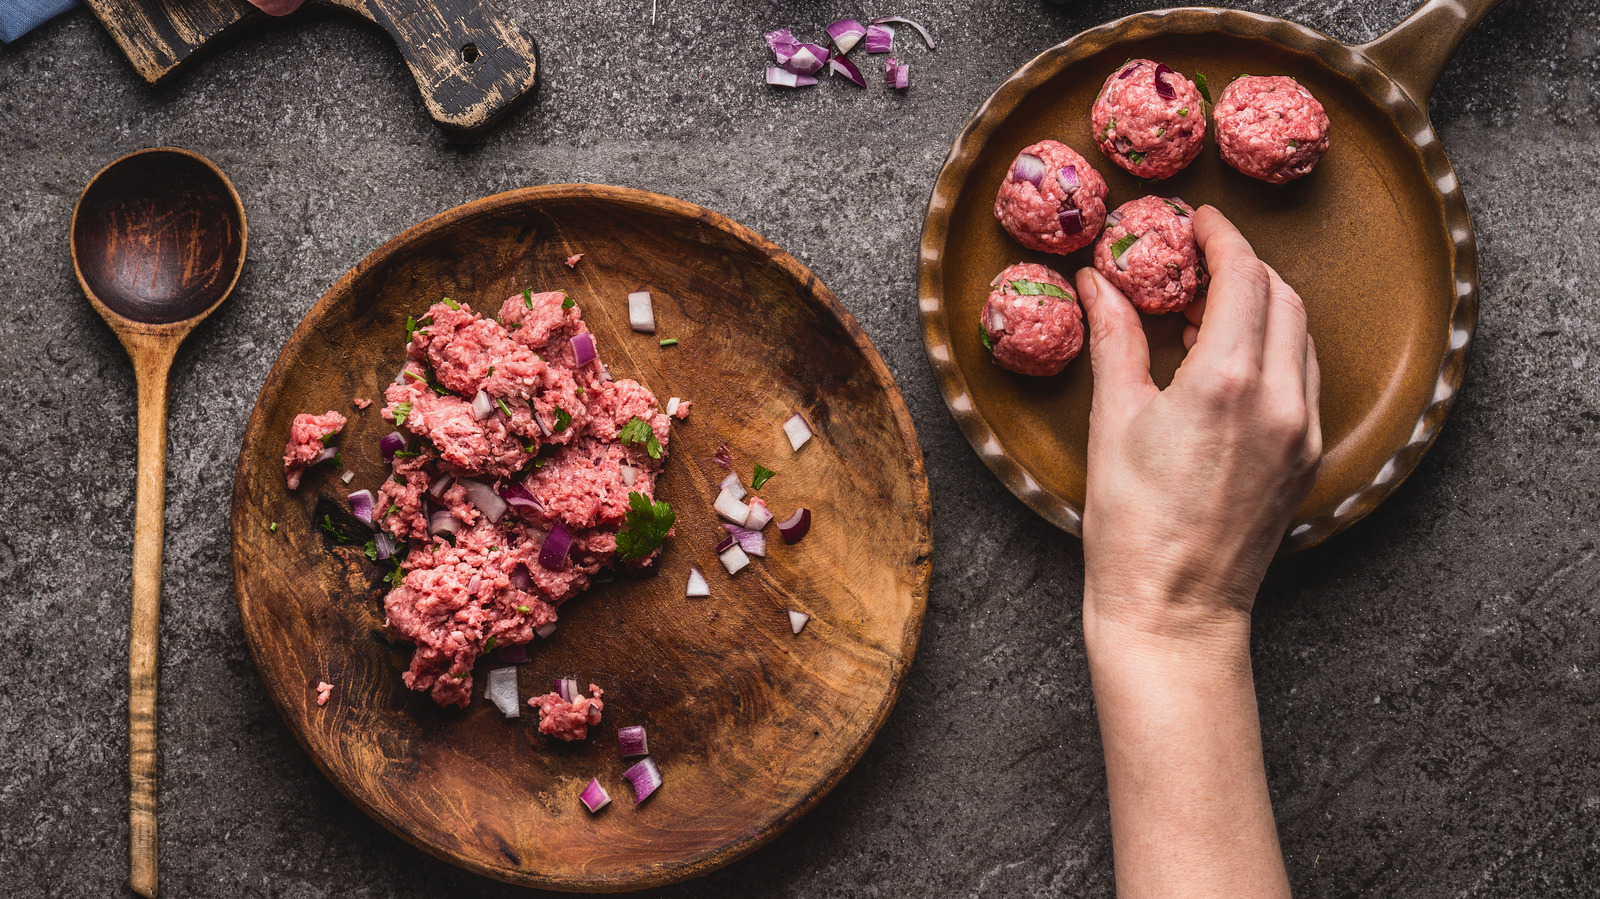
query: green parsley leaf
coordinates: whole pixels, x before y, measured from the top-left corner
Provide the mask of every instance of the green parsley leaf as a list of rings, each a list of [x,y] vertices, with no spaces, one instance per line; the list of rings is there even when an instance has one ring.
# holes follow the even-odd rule
[[[522,293],[526,308],[529,309],[533,308],[531,301],[531,289],[524,289]]]
[[[585,389],[581,386],[575,386],[575,395],[582,396],[585,394]]]
[[[330,535],[340,544],[346,544],[350,542],[350,538],[337,528],[332,522],[330,514],[325,514],[320,522],[318,522],[318,527]]]
[[[564,432],[571,423],[571,415],[560,407],[555,407],[555,419],[554,432],[559,433]]]
[[[487,371],[487,376],[492,376],[495,370],[495,366],[491,365]]]
[[[645,557],[660,546],[675,523],[676,515],[665,501],[653,501],[640,492],[634,491],[629,494],[630,510],[626,515],[627,529],[617,533],[617,557],[625,562]]]
[[[458,680],[464,680],[468,678],[471,670],[463,672],[450,672],[449,676]]]
[[[441,302],[451,309],[459,311],[461,307],[460,305],[448,297],[442,297]]]
[[[1063,299],[1073,299],[1072,295],[1053,284],[1023,280],[1013,280],[1009,282],[1018,295],[1038,296],[1042,295],[1051,296]]]
[[[1156,137],[1159,138],[1163,136],[1165,131],[1165,126],[1160,127],[1156,133]]]
[[[1139,239],[1139,235],[1128,233],[1114,243],[1112,250],[1113,259],[1120,257]]]
[[[488,551],[491,553],[498,551],[499,547],[497,546],[491,546]]]
[[[1116,120],[1112,117],[1108,123],[1105,133],[1105,140],[1110,140],[1116,126]]]
[[[531,612],[531,608],[525,605],[519,605],[515,607],[519,612],[526,614]]]
[[[397,450],[394,454],[394,458],[414,458],[421,455],[420,451]]]
[[[575,306],[575,300],[569,296],[564,296],[561,309],[568,310]]]
[[[442,385],[435,383],[430,383],[429,386],[437,395],[444,396],[450,395],[450,391]]]
[[[403,373],[406,376],[420,382],[427,383],[427,378],[407,368]]]
[[[509,417],[514,417],[511,411],[503,398],[496,397],[495,402],[504,413]]]
[[[758,463],[754,467],[754,473],[751,484],[751,489],[756,490],[760,490],[768,480],[777,473],[766,468]]]
[[[1180,117],[1186,117],[1189,111],[1189,107],[1185,106],[1179,109],[1177,113]]]
[[[389,574],[384,577],[384,580],[394,587],[400,586],[404,578],[404,571],[401,565],[398,555],[392,557],[393,566]]]
[[[659,341],[659,345],[663,347],[677,346],[679,342],[677,338],[667,338]]]
[[[270,533],[275,533],[278,529],[278,522],[270,522],[268,529]]]
[[[524,451],[531,454],[539,452],[539,445],[536,443],[523,444]]]
[[[397,406],[394,412],[394,419],[397,426],[402,425],[412,410],[412,403],[408,401],[402,403]]]
[[[1145,154],[1135,150],[1129,150],[1126,155],[1133,164],[1137,165],[1141,165],[1145,158]]]
[[[378,520],[382,520],[399,510],[397,504],[391,504],[391,506],[380,515]]]
[[[331,461],[336,469],[341,469],[344,467],[342,461],[342,453],[336,453]]]
[[[391,478],[398,484],[404,486],[407,482],[405,476],[399,473],[394,473]]]
[[[1206,77],[1203,73],[1197,72],[1195,76],[1194,81],[1206,103],[1214,105],[1209,91]]]
[[[493,650],[497,644],[497,636],[491,636],[486,642],[484,646],[484,652],[486,653]]]
[[[1295,140],[1292,139],[1288,141],[1288,149],[1297,149],[1298,145]]]
[[[1163,201],[1176,215],[1188,217],[1192,214],[1180,205],[1172,200],[1163,198]]]
[[[542,457],[535,459],[532,464],[535,469],[541,469],[548,462],[548,458]]]
[[[377,550],[376,545],[375,540],[368,540],[364,545],[364,551],[370,561],[377,562]]]
[[[980,340],[985,349],[992,353],[994,348],[993,343],[989,336],[986,328],[980,320],[978,325],[978,329]]]
[[[643,445],[651,459],[657,459],[661,457],[662,447],[649,424],[641,418],[636,416],[626,423],[619,433],[619,439],[625,444]]]

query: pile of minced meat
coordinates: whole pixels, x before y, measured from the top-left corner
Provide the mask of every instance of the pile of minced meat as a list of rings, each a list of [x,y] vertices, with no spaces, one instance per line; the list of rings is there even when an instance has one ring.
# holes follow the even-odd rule
[[[465,305],[445,298],[409,324],[408,361],[387,392],[382,414],[396,424],[405,440],[373,505],[373,523],[397,544],[396,584],[384,599],[387,623],[416,646],[404,683],[446,705],[468,705],[473,663],[488,649],[526,644],[555,622],[559,605],[583,590],[607,566],[649,567],[670,527],[670,516],[658,530],[627,526],[629,511],[653,507],[655,484],[669,439],[669,419],[648,389],[631,379],[611,379],[598,356],[579,365],[575,337],[593,357],[592,341],[575,302],[560,291],[512,295],[492,318]],[[291,440],[285,466],[299,457]]]

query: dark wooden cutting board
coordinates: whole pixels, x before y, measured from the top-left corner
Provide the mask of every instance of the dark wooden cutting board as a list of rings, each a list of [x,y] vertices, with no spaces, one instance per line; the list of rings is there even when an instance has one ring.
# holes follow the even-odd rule
[[[533,38],[517,28],[503,11],[482,0],[323,0],[378,24],[396,43],[417,84],[428,113],[443,129],[468,135],[489,127],[535,89],[538,70],[537,51]],[[161,83],[195,57],[207,44],[268,17],[245,0],[87,0],[88,5],[125,53],[136,70],[151,84]]]

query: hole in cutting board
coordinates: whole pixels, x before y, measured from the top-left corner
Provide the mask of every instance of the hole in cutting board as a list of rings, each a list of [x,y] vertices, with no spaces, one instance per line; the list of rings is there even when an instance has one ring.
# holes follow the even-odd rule
[[[468,43],[462,47],[460,53],[464,62],[470,64],[476,61],[480,55],[480,51],[474,43]]]

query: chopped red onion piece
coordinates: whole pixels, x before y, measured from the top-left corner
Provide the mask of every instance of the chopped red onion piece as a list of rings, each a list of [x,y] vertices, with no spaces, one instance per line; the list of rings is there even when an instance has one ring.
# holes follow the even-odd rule
[[[655,333],[656,329],[651,296],[648,291],[636,291],[628,295],[630,325],[633,330],[644,333]],[[769,84],[770,83],[772,69],[768,69]]]
[[[721,540],[714,551],[719,554],[737,545],[737,539],[730,534]]]
[[[454,482],[453,476],[446,474],[441,476],[430,484],[427,492],[430,497],[436,500],[441,499],[445,492],[447,492]]]
[[[866,30],[864,41],[864,45],[867,53],[871,54],[891,52],[895,32],[893,28],[879,25],[869,25]]]
[[[1173,87],[1162,78],[1163,74],[1177,74],[1162,62],[1156,66],[1154,77],[1156,91],[1161,98],[1171,100],[1176,98],[1176,93]]]
[[[469,596],[476,596],[482,583],[482,578],[480,573],[474,572],[469,580],[466,591]]]
[[[584,331],[572,337],[571,342],[576,357],[576,365],[581,367],[597,359],[597,353],[594,338],[592,332]]]
[[[386,532],[379,530],[374,539],[377,558],[380,562],[390,559],[394,554],[396,548],[393,538]]]
[[[508,501],[504,499],[487,484],[470,478],[460,478],[457,482],[464,490],[469,501],[480,510],[491,523],[497,523],[508,507]]]
[[[800,413],[796,413],[784,422],[783,428],[791,443],[792,449],[797,451],[814,435],[809,426]]]
[[[750,564],[750,559],[736,541],[734,545],[719,552],[719,559],[731,576]]]
[[[480,389],[473,398],[471,406],[474,419],[481,422],[493,416],[495,407],[491,399],[485,390]]]
[[[732,460],[731,451],[727,445],[723,442],[713,456],[713,461],[717,464],[725,469],[731,469],[731,464]]]
[[[689,598],[704,597],[710,596],[709,586],[703,573],[696,567],[691,567],[686,588],[685,596]]]
[[[811,514],[809,509],[800,508],[787,519],[777,524],[786,544],[794,544],[799,542],[809,531],[811,523]]]
[[[1068,236],[1080,233],[1083,229],[1083,221],[1081,211],[1075,208],[1069,208],[1058,213],[1058,222],[1063,234]]]
[[[775,66],[766,68],[765,84],[793,88],[816,85],[818,81],[814,76],[802,75]],[[635,324],[634,329],[644,331],[648,333],[654,333],[653,321],[647,331]]]
[[[349,494],[347,498],[350,503],[353,515],[367,525],[371,526],[374,503],[374,499],[370,490],[364,489]]]
[[[545,422],[542,416],[533,409],[532,416],[543,437],[547,438],[551,436],[551,429]]]
[[[347,485],[353,481],[354,475],[353,471],[346,470],[340,477],[341,481]]]
[[[831,55],[826,49],[812,43],[804,43],[789,60],[781,65],[783,69],[798,75],[806,76],[813,75],[824,67]]]
[[[729,521],[737,524],[741,524],[748,519],[749,511],[748,506],[742,502],[725,486],[719,493],[714,503],[714,510]]]
[[[500,496],[509,506],[542,509],[541,505],[527,489],[524,484],[514,481],[508,481],[500,488]]]
[[[624,775],[629,781],[636,796],[635,805],[641,803],[651,795],[662,783],[661,775],[653,759],[646,757],[625,771]]]
[[[1006,323],[1002,310],[997,306],[990,310],[988,327],[988,331],[992,333],[1001,333],[1005,331]]]
[[[408,445],[406,437],[398,431],[394,431],[379,440],[379,447],[385,462],[391,462],[396,452],[406,449]]]
[[[748,492],[737,474],[730,471],[730,472],[719,485],[721,489],[725,490],[732,494],[734,499],[742,501]]]
[[[498,654],[501,661],[514,664],[527,662],[529,658],[527,644],[501,646],[498,650]]]
[[[430,536],[439,536],[443,534],[456,534],[464,524],[447,511],[441,511],[433,514],[430,520],[429,529]]]
[[[924,41],[929,49],[935,49],[935,44],[928,31],[921,25],[911,20],[898,16],[887,16],[872,19],[871,23],[875,25],[886,25],[891,23],[908,25],[916,30]]]
[[[746,528],[760,531],[772,520],[773,514],[763,499],[757,497],[750,500],[749,504],[750,512],[744,524]]]
[[[831,73],[839,74],[858,86],[865,87],[866,83],[864,76],[856,65],[843,55],[836,55],[829,60],[828,64]]]
[[[909,84],[909,64],[900,64],[891,56],[887,62],[885,74],[886,83],[891,87],[897,89],[906,89]]]
[[[535,629],[535,633],[541,638],[549,638],[557,629],[557,622],[552,621],[540,626]]]
[[[538,562],[547,569],[558,570],[564,567],[573,537],[562,521],[555,522],[541,547]]]
[[[680,401],[678,397],[674,396],[669,398],[669,400],[665,408],[665,414],[671,416],[675,414],[678,408]]]
[[[827,30],[833,43],[837,50],[837,54],[834,58],[847,54],[866,34],[866,27],[856,19],[840,19],[827,26]]]
[[[788,610],[787,614],[793,635],[799,635],[809,621],[810,615],[806,613],[794,610]]]
[[[1118,76],[1118,80],[1122,80],[1129,77],[1140,68],[1142,67],[1142,63],[1134,63],[1123,70]]]
[[[1131,251],[1138,243],[1139,239],[1137,238],[1125,248],[1122,253],[1115,258],[1115,264],[1119,270],[1126,271],[1128,267],[1128,255]]]
[[[765,557],[766,541],[764,535],[759,531],[732,524],[722,524],[723,528],[735,538],[739,545],[749,556]]]
[[[579,694],[578,681],[573,677],[555,678],[551,689],[561,697],[563,701],[570,704],[575,702]]]
[[[1030,183],[1036,188],[1040,187],[1046,170],[1046,166],[1041,158],[1032,154],[1022,153],[1017,156],[1010,173],[1011,179],[1015,181],[1026,181]]]
[[[531,574],[524,564],[519,563],[513,567],[508,577],[512,586],[521,591],[531,593],[533,589]]]
[[[780,64],[788,61],[801,46],[800,42],[794,37],[789,29],[784,28],[764,35],[765,41],[776,57]]]
[[[592,778],[590,782],[579,797],[582,802],[591,813],[596,813],[610,803],[611,798],[607,792],[601,785],[596,778]]]
[[[1074,193],[1079,187],[1079,180],[1075,165],[1067,165],[1058,170],[1057,177],[1058,182],[1064,192],[1068,194]]]
[[[331,460],[340,453],[338,446],[326,446],[307,466],[308,468]]]
[[[488,672],[485,691],[485,695],[502,713],[507,718],[520,718],[520,705],[518,697],[517,669],[510,667],[494,669]]]
[[[646,731],[643,726],[631,726],[618,729],[618,735],[619,753],[624,757],[645,756],[649,754]]]
[[[635,467],[628,465],[620,465],[619,469],[622,480],[625,486],[632,487],[636,482],[639,472]]]
[[[1105,227],[1109,228],[1117,225],[1121,221],[1122,217],[1121,212],[1113,211],[1107,215],[1105,222]]]

